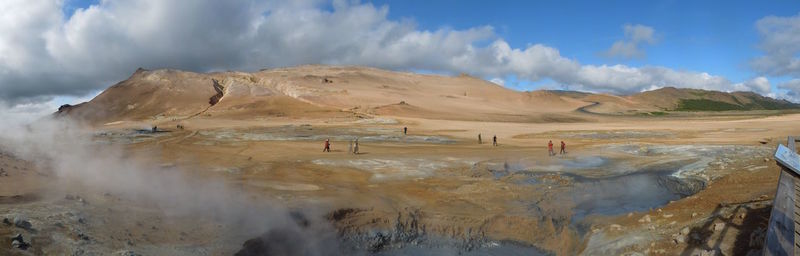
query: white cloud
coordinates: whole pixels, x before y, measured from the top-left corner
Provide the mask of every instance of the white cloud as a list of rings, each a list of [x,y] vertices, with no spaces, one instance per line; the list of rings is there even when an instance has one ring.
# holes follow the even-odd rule
[[[771,91],[771,86],[769,81],[766,77],[760,76],[762,77],[757,77],[742,83],[737,83],[733,85],[733,89],[737,91],[751,91],[756,92],[762,94],[769,94]]]
[[[503,86],[504,84],[505,86],[505,80],[500,78],[494,78],[490,80],[489,81],[495,84]]]
[[[655,29],[651,27],[638,24],[632,25],[627,23],[623,28],[625,39],[616,41],[612,44],[611,48],[604,52],[603,55],[610,57],[619,57],[627,59],[636,58],[643,58],[646,54],[640,47],[641,43],[652,44],[656,43]]]
[[[794,102],[800,102],[800,79],[793,79],[776,85],[778,89],[786,90],[783,94],[778,97],[784,98]]]
[[[634,93],[645,89],[668,86],[726,90],[733,90],[733,83],[724,78],[700,72],[680,71],[662,67],[633,67],[622,65],[583,65],[576,60],[562,56],[558,49],[543,44],[531,44],[523,48],[513,48],[503,39],[497,36],[492,27],[484,26],[459,30],[455,29],[421,30],[412,21],[388,19],[389,7],[338,1],[333,2],[332,9],[317,1],[195,0],[171,1],[151,0],[103,1],[86,9],[78,9],[71,17],[64,17],[61,10],[63,1],[31,0],[0,0],[0,58],[0,99],[15,104],[29,102],[46,102],[56,95],[81,95],[104,88],[127,77],[137,68],[176,68],[202,72],[214,70],[252,70],[312,63],[362,65],[398,70],[426,70],[449,73],[466,73],[483,77],[501,77],[514,76],[521,80],[536,81],[547,78],[560,85],[575,89],[616,93]],[[624,26],[627,41],[639,43],[655,43],[654,29],[639,25]]]
[[[753,59],[750,64],[757,71],[763,74],[780,76],[784,75],[788,75],[796,78],[800,77],[800,14],[789,17],[783,17],[769,16],[761,19],[756,22],[756,27],[760,36],[759,48],[764,52],[764,55]]]

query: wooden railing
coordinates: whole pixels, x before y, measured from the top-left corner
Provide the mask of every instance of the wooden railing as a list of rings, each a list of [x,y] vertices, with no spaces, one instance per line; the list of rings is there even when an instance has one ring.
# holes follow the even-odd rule
[[[791,255],[800,255],[800,163],[800,157],[796,154],[795,137],[788,137],[787,146],[779,145],[775,157],[776,161],[781,168],[776,194],[773,203],[763,251],[764,255],[776,256]]]

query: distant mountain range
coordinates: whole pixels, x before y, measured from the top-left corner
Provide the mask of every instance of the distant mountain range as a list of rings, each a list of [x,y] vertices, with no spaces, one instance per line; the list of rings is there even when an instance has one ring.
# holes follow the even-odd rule
[[[306,118],[356,118],[372,115],[458,120],[525,122],[576,122],[589,120],[586,113],[595,113],[620,115],[680,111],[736,111],[800,109],[800,104],[774,99],[750,92],[726,92],[691,89],[665,88],[624,96],[569,91],[545,90],[522,92],[508,89],[478,78],[464,75],[456,76],[426,75],[361,67],[308,65],[295,67],[264,70],[252,73],[236,72],[197,73],[175,70],[137,70],[131,77],[108,88],[91,101],[73,106],[64,104],[55,115],[76,117],[95,123],[103,123],[126,120],[180,120],[190,118],[254,119],[267,118],[301,119]]]

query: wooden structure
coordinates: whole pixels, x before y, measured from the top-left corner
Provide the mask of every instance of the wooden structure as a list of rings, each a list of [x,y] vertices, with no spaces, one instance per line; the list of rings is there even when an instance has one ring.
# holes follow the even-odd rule
[[[800,256],[800,156],[797,156],[794,137],[789,137],[786,146],[780,145],[776,151],[775,158],[781,168],[780,178],[779,179],[770,217],[763,253],[770,256],[795,255]]]

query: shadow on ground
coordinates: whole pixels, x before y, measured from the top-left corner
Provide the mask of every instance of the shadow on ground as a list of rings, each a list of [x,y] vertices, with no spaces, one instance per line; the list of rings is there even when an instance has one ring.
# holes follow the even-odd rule
[[[720,203],[708,219],[699,226],[692,227],[686,239],[688,247],[680,254],[684,256],[701,255],[721,255],[720,246],[724,244],[732,244],[731,255],[761,255],[761,251],[764,242],[771,209],[771,200],[755,200],[741,203]]]

